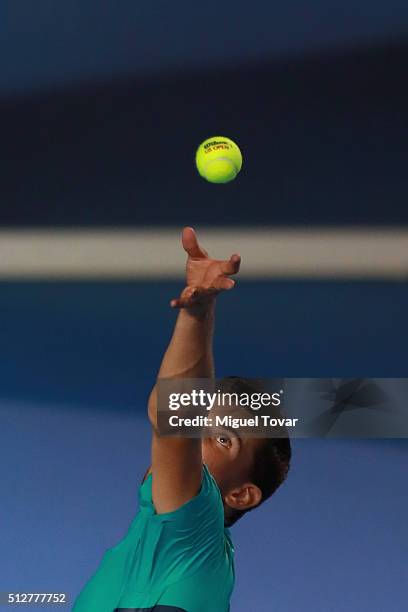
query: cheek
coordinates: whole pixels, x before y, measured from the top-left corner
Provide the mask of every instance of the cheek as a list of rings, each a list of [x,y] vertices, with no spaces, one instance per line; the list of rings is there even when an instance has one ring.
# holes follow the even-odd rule
[[[205,463],[212,472],[212,467],[216,462],[216,452],[212,447],[212,445],[207,442],[204,441],[202,444],[202,451],[203,463]]]
[[[228,482],[228,476],[230,472],[230,467],[227,456],[221,451],[219,451],[211,445],[203,445],[202,451],[203,461],[207,466],[212,476],[213,476],[222,491]]]
[[[216,469],[222,459],[220,456],[221,453],[217,452],[217,448],[214,448],[213,444],[204,442],[202,446],[202,453],[203,461],[209,468],[211,473],[213,473],[213,470]]]

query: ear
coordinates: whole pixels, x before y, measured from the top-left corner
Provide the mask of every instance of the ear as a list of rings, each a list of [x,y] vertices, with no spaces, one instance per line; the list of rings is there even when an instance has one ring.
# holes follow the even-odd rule
[[[228,492],[224,499],[226,504],[232,508],[241,511],[248,510],[258,505],[262,499],[262,492],[254,483],[246,483],[239,487]]]

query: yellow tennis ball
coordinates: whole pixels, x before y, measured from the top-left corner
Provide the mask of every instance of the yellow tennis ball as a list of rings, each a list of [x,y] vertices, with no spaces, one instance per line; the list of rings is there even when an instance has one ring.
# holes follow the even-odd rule
[[[196,164],[199,174],[208,181],[212,183],[227,183],[235,179],[242,166],[242,155],[240,150],[236,143],[226,137],[220,136],[215,136],[205,140],[199,146],[196,152]]]

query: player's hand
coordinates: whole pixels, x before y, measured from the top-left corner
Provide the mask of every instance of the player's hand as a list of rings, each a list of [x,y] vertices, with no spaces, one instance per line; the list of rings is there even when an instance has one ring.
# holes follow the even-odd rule
[[[238,273],[240,265],[241,259],[238,254],[233,254],[229,260],[217,260],[210,258],[206,250],[199,245],[194,229],[189,227],[184,227],[182,234],[182,245],[188,256],[186,267],[186,281],[187,285],[181,294],[179,298],[173,299],[169,304],[175,308],[191,308],[205,304],[213,300],[216,295],[222,291],[231,289],[235,286],[235,281],[229,277],[234,274]]]

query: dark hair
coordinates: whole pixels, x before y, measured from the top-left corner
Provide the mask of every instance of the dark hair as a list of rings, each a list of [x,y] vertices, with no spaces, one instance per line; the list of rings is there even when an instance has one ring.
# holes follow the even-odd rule
[[[290,467],[291,455],[291,446],[289,436],[277,438],[261,438],[260,443],[255,450],[253,462],[250,468],[250,472],[249,476],[254,484],[259,487],[262,493],[262,503],[271,496],[286,479]],[[263,386],[261,381],[257,379],[250,379],[233,376],[220,379],[219,387],[223,392],[240,394],[245,393],[259,393]],[[240,511],[227,507],[225,510],[225,523],[228,527],[233,524],[247,512],[255,508],[244,511]]]

